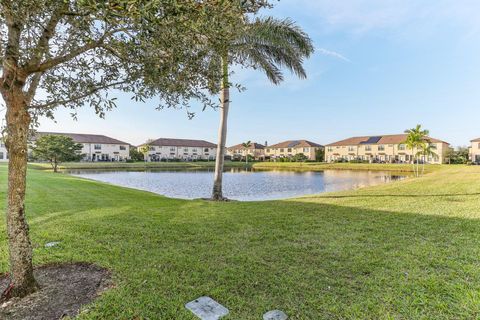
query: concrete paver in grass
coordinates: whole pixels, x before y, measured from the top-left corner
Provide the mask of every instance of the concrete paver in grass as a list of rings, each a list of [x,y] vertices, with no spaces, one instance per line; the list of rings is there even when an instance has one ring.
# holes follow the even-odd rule
[[[229,310],[211,298],[209,297],[200,297],[186,304],[185,307],[189,310],[199,318],[203,320],[217,320],[225,316],[229,313]]]
[[[288,317],[283,311],[279,310],[272,310],[270,311],[269,311],[263,315],[263,320],[284,320],[288,319]]]

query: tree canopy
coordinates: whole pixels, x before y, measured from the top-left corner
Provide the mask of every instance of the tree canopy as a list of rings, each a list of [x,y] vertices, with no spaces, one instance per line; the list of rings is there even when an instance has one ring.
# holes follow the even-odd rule
[[[73,139],[69,137],[61,135],[46,135],[38,138],[32,146],[32,158],[36,160],[47,161],[52,165],[52,169],[56,172],[58,171],[58,164],[62,162],[73,161],[79,160],[82,156],[80,152],[83,148],[82,144],[75,143]]]

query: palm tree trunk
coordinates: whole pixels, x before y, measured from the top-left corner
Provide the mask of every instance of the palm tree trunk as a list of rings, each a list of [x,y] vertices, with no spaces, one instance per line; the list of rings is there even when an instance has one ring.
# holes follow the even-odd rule
[[[212,196],[212,200],[218,201],[223,200],[222,183],[224,163],[226,138],[227,134],[227,128],[229,105],[229,98],[230,94],[229,89],[228,60],[228,55],[224,54],[222,57],[222,86],[220,96],[220,123],[218,133],[218,140],[216,157],[214,181]]]
[[[25,214],[25,200],[27,165],[27,141],[29,128],[31,119],[28,111],[25,97],[21,89],[14,87],[7,90],[2,90],[2,94],[4,98],[7,108],[6,120],[7,122],[7,134],[6,143],[9,156],[8,173],[8,204],[6,218],[9,254],[10,260],[10,284],[3,293],[0,300],[6,300],[13,297],[23,297],[35,291],[38,287],[33,274],[32,251],[32,247],[29,236],[29,228],[26,221]]]

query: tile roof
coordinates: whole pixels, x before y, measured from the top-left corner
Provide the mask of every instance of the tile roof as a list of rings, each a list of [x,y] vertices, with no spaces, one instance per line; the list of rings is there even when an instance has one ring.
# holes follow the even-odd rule
[[[283,142],[268,146],[267,148],[273,148],[271,149],[280,148],[288,148],[307,147],[323,147],[322,145],[306,140],[289,140]]]
[[[480,142],[480,138],[476,138],[478,139],[471,140],[471,142]]]
[[[264,145],[254,142],[252,142],[248,148],[249,149],[251,150],[256,149],[264,149],[265,147]],[[238,144],[233,146],[232,146],[228,148],[229,150],[232,149],[238,149],[242,150],[246,149],[242,144]]]
[[[203,140],[182,139],[160,138],[158,139],[150,142],[151,145],[156,146],[165,146],[186,147],[202,147],[215,148],[218,146],[217,145],[207,141]]]
[[[399,144],[405,142],[406,138],[407,138],[407,134],[397,134],[395,135],[389,135],[371,136],[353,137],[343,140],[332,143],[326,146],[345,146],[365,144]],[[448,143],[444,141],[430,137],[427,137],[428,140],[433,143]]]
[[[50,132],[37,132],[35,136],[31,139],[34,141],[39,137],[49,135],[61,135],[69,137],[73,139],[76,143],[80,143],[113,144],[117,144],[128,145],[130,144],[125,142],[106,136],[102,135],[88,134],[68,133]]]

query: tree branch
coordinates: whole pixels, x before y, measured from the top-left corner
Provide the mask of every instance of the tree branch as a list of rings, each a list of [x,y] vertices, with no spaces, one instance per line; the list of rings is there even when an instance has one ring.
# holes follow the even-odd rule
[[[70,53],[52,58],[36,66],[31,66],[25,68],[26,73],[29,74],[37,72],[44,72],[58,65],[68,61],[90,50],[97,48],[102,47],[106,38],[115,34],[119,32],[126,32],[129,30],[126,28],[122,28],[105,32],[100,38],[70,52]]]
[[[29,105],[33,99],[34,97],[42,76],[44,74],[41,72],[37,72],[39,73],[34,74],[31,82],[28,89],[26,96],[26,101],[27,105]]]
[[[56,105],[67,104],[87,97],[99,91],[111,88],[129,82],[128,80],[122,80],[124,81],[120,81],[100,86],[96,87],[81,94],[71,97],[67,99],[59,100],[52,101],[44,104],[37,105],[33,105],[29,108],[31,109],[41,109],[48,108],[52,107]]]
[[[31,61],[27,63],[25,69],[27,70],[34,67],[39,65],[43,57],[48,51],[48,45],[49,41],[52,37],[54,35],[55,29],[61,18],[63,10],[66,5],[61,3],[53,12],[49,20],[43,29],[43,32],[39,39],[37,44],[34,50],[36,55],[31,59]]]

